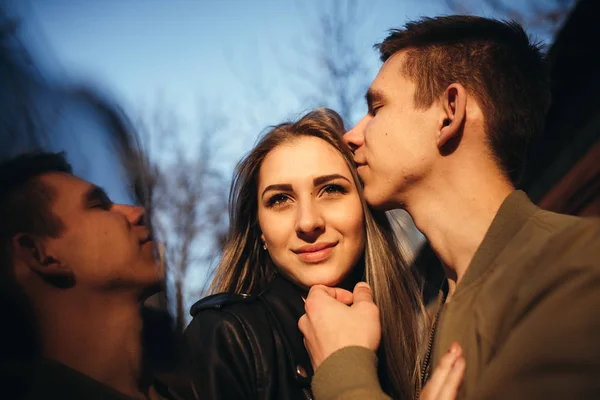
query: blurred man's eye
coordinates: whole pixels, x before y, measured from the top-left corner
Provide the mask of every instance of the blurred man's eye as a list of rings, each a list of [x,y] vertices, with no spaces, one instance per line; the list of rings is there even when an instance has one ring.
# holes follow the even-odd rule
[[[110,210],[111,206],[112,208],[112,203],[109,199],[109,201],[104,201],[100,200],[95,202],[94,201],[91,205],[91,208],[98,208],[106,210]]]
[[[91,201],[91,208],[99,208],[105,210],[110,210],[113,204],[113,203],[107,195],[103,193],[98,193],[97,198]]]

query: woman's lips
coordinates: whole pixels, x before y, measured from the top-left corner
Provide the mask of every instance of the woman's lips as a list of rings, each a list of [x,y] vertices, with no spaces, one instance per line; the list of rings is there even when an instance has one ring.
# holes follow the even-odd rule
[[[298,255],[299,258],[305,262],[312,263],[316,263],[321,262],[328,258],[333,251],[338,242],[333,243],[326,243],[304,246],[294,251],[294,253]]]

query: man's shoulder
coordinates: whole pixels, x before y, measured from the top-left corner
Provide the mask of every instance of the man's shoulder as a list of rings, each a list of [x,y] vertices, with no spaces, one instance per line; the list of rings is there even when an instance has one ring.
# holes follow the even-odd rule
[[[536,214],[531,222],[519,236],[514,239],[510,252],[514,252],[512,267],[517,267],[515,272],[524,283],[524,287],[531,289],[533,294],[543,287],[557,287],[569,284],[572,278],[579,275],[593,279],[600,276],[600,218],[589,218],[571,216],[543,211]],[[507,274],[516,278],[511,271],[506,271]]]
[[[534,216],[535,222],[535,226],[534,230],[543,231],[547,231],[546,239],[543,249],[546,252],[555,253],[558,258],[562,259],[566,256],[578,258],[596,254],[600,262],[600,218],[594,217],[580,217],[555,213],[541,210]]]
[[[500,287],[511,292],[517,291],[522,296],[537,296],[549,287],[560,287],[568,283],[572,277],[579,274],[590,277],[600,276],[600,218],[585,218],[538,210],[512,239],[496,262],[501,268],[495,268],[495,273],[490,275],[486,283],[495,289],[490,291],[496,296]]]
[[[546,231],[552,234],[558,234],[563,231],[586,223],[590,220],[594,221],[594,218],[587,218],[554,212],[542,209],[537,209],[537,211],[533,214],[529,220],[529,225],[531,229],[542,231]]]
[[[596,217],[583,217],[557,213],[539,209],[528,221],[523,227],[521,232],[514,239],[520,241],[517,245],[538,248],[545,251],[555,248],[555,250],[565,250],[571,248],[578,248],[591,245],[596,249],[600,241],[600,218]],[[539,241],[538,246],[531,246],[535,241]]]

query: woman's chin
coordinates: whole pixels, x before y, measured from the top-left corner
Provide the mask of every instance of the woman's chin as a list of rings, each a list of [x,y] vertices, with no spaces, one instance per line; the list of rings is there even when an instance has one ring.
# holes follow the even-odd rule
[[[322,285],[330,287],[335,287],[339,286],[343,279],[342,277],[306,277],[300,282],[302,286],[308,289],[313,286],[318,285]]]

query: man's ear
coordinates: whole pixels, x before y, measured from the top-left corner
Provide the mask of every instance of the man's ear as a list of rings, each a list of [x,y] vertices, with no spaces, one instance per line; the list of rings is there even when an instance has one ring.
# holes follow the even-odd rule
[[[440,99],[444,113],[440,124],[440,128],[438,133],[437,144],[438,148],[442,149],[451,139],[458,138],[462,132],[462,130],[466,117],[466,111],[467,93],[465,89],[461,84],[453,83],[446,89]]]
[[[44,241],[40,238],[34,235],[19,233],[13,237],[12,243],[14,258],[15,261],[19,261],[23,264],[30,270],[52,285],[63,288],[70,287],[74,285],[74,275],[70,268],[64,265],[59,259],[48,253]]]

